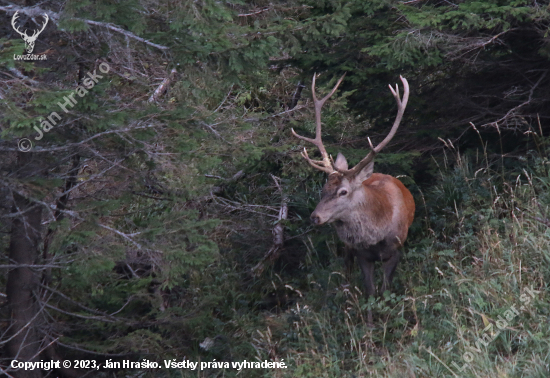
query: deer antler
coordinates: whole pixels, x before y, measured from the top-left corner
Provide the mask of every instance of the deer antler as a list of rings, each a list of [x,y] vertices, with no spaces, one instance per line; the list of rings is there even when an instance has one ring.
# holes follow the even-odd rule
[[[404,91],[403,98],[400,97],[398,85],[396,84],[395,90],[390,84],[389,87],[398,105],[398,110],[396,118],[392,127],[389,133],[383,141],[375,147],[373,147],[372,142],[368,138],[372,151],[355,166],[353,168],[343,172],[349,175],[354,175],[358,173],[374,159],[375,155],[381,151],[391,140],[395,135],[403,116],[409,97],[409,86],[407,80],[401,76],[400,77],[403,84]]]
[[[16,27],[15,23],[18,17],[18,11],[16,11],[12,18],[12,22],[11,23],[13,28],[23,39],[25,41],[26,49],[29,54],[33,51],[36,39],[42,32],[45,28],[49,20],[49,16],[45,13],[44,16],[45,20],[40,30],[35,30],[31,36],[28,36],[25,28],[25,32],[21,32],[18,27]]]
[[[12,18],[12,20],[11,24],[13,28],[16,32],[22,36],[27,36],[26,33],[26,29],[25,32],[21,32],[17,26],[16,28],[15,22],[19,16],[18,15],[18,11],[16,11]]]
[[[34,31],[32,38],[33,37],[37,36],[36,37],[43,32],[43,31],[47,25],[49,18],[48,14],[45,13],[44,16],[45,20],[41,30],[39,31]]]
[[[340,78],[330,93],[320,100],[317,99],[315,90],[316,74],[314,74],[312,82],[312,94],[315,108],[316,130],[316,136],[314,139],[305,137],[297,134],[292,128],[291,130],[293,135],[300,139],[313,144],[318,148],[322,156],[322,160],[313,160],[309,158],[306,147],[302,152],[302,155],[312,167],[330,174],[336,171],[323,144],[321,137],[321,131],[322,127],[321,118],[321,110],[326,100],[328,100],[335,92],[341,83],[345,76],[345,74]]]

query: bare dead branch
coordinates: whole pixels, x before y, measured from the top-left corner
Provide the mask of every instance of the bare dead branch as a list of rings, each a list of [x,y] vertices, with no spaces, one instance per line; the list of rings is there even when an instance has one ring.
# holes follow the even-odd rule
[[[77,346],[73,345],[66,344],[58,341],[57,344],[65,348],[82,352],[94,355],[97,355],[109,357],[124,357],[134,355],[130,353],[112,354],[114,353],[103,353],[94,351]]]
[[[71,312],[63,310],[47,303],[44,303],[44,306],[48,308],[64,314],[67,315],[83,319],[90,320],[103,321],[101,322],[114,323],[118,321],[116,320],[110,319],[105,316],[89,316]]]
[[[98,133],[90,137],[79,142],[71,143],[59,147],[45,148],[38,146],[31,150],[35,153],[54,152],[62,151],[74,148],[75,147],[83,145],[97,138],[114,133],[129,132],[136,130],[145,129],[155,127],[159,125],[151,124],[143,126],[131,127],[123,129],[114,130],[110,130]],[[17,148],[0,148],[0,151],[9,152],[16,152],[20,150]]]
[[[121,311],[129,302],[133,297],[132,295],[126,303],[123,305],[121,309],[112,314],[107,314],[97,310],[92,309],[76,301],[59,291],[54,289],[49,286],[43,284],[39,284],[39,286],[50,292],[59,296],[65,300],[79,307],[84,310],[97,315],[113,319],[114,320],[118,319],[112,317]],[[118,318],[119,322],[125,320]]]
[[[7,343],[16,337],[22,332],[28,328],[29,328],[32,323],[37,319],[39,315],[41,315],[45,307],[46,306],[40,306],[40,308],[28,322],[15,333],[12,335],[7,339],[0,341],[0,345],[6,344]]]
[[[10,70],[9,71],[13,73],[19,79],[27,81],[34,85],[38,85],[39,83],[36,81],[30,78],[22,73],[17,68],[13,67],[8,69]]]
[[[271,8],[267,7],[266,8],[259,10],[258,11],[246,14],[238,14],[238,17],[244,17],[253,16],[264,12],[269,10]]]
[[[284,227],[282,223],[288,216],[288,198],[284,195],[282,187],[279,182],[280,178],[273,175],[270,175],[279,191],[281,196],[281,205],[279,209],[279,213],[277,219],[277,223],[272,231],[273,237],[273,245],[258,264],[252,269],[255,275],[260,275],[265,268],[265,263],[269,261],[273,261],[277,259],[284,244]]]
[[[170,73],[161,83],[149,98],[147,102],[150,103],[156,102],[158,99],[167,89],[174,77],[177,72],[176,68],[172,69]]]
[[[43,269],[54,268],[66,268],[66,266],[53,265],[49,264],[38,264],[40,265],[34,264],[10,264],[6,265],[0,265],[0,269],[8,269],[27,268],[31,268],[39,270]]]
[[[15,14],[17,11],[30,17],[42,16],[45,14],[57,25],[60,15],[54,11],[43,9],[38,6],[32,7],[20,7],[13,4],[6,6],[0,6],[0,11],[3,11],[9,14]],[[165,50],[170,49],[166,46],[160,45],[152,42],[140,37],[129,31],[125,30],[114,24],[90,20],[78,18],[73,18],[74,20],[78,20],[90,25],[102,27],[121,34],[130,38],[161,50]]]
[[[525,106],[531,103],[533,95],[535,90],[548,73],[548,70],[545,70],[538,80],[534,83],[529,92],[529,95],[527,100],[511,109],[502,117],[496,121],[481,125],[483,126],[494,126],[498,128],[499,124],[500,123],[506,120],[512,116],[516,111]]]
[[[98,223],[99,226],[110,231],[115,233],[120,236],[129,241],[133,244],[139,249],[143,249],[143,247],[138,243],[132,239],[132,237],[140,234],[140,232],[135,233],[131,234],[126,234],[122,232],[110,227],[103,224]]]
[[[213,195],[222,193],[224,189],[224,186],[228,185],[237,181],[246,175],[243,170],[240,170],[230,178],[229,179],[225,179],[219,176],[209,175],[205,175],[205,177],[210,178],[215,178],[220,179],[225,181],[223,185],[221,186],[216,186],[211,189],[211,194]]]

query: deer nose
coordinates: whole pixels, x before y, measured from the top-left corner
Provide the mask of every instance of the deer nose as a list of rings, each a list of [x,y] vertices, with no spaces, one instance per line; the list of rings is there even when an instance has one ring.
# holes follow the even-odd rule
[[[321,221],[319,216],[314,213],[312,213],[310,217],[311,220],[313,224],[318,225],[319,225]]]

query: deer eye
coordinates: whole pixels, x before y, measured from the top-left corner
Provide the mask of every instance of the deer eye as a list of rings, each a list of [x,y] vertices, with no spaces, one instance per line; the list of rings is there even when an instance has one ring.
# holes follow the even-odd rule
[[[348,191],[345,189],[343,189],[339,191],[338,194],[339,198],[341,196],[344,196],[348,194]]]

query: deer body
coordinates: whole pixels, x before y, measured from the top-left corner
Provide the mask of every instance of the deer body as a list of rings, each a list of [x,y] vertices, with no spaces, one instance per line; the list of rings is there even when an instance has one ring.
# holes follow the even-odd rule
[[[339,237],[344,243],[347,249],[346,266],[349,272],[352,263],[356,258],[361,268],[367,297],[376,294],[374,283],[374,264],[377,260],[382,262],[384,273],[382,292],[390,288],[394,273],[400,258],[399,248],[403,245],[414,217],[415,205],[410,191],[397,179],[388,175],[373,173],[374,157],[394,136],[402,117],[408,100],[409,90],[407,80],[401,77],[405,91],[402,100],[397,89],[390,88],[398,104],[398,113],[390,133],[376,148],[371,145],[372,151],[354,167],[350,170],[344,156],[340,152],[333,164],[321,141],[321,108],[326,100],[333,94],[343,79],[343,76],[330,93],[319,101],[315,93],[315,75],[312,86],[316,117],[316,138],[312,139],[297,135],[292,129],[294,135],[317,146],[322,156],[322,160],[311,160],[305,148],[302,155],[312,166],[329,174],[328,179],[322,190],[321,200],[311,215],[311,220],[315,224],[333,223]],[[372,312],[368,310],[368,320],[372,325]]]
[[[410,193],[399,180],[391,176],[378,173],[374,173],[369,179],[365,180],[357,190],[353,193],[346,210],[332,220],[339,237],[347,247],[358,249],[366,249],[383,241],[389,242],[396,247],[401,246],[406,237],[414,216],[415,206],[414,201]],[[326,209],[328,202],[323,198],[312,215],[313,219]],[[329,180],[330,186],[334,186],[341,180],[337,177]],[[373,257],[368,259],[376,262],[383,259],[378,257]]]

